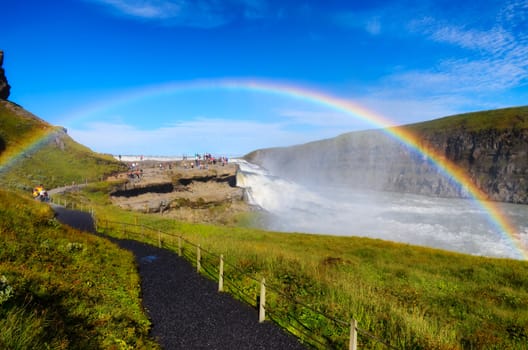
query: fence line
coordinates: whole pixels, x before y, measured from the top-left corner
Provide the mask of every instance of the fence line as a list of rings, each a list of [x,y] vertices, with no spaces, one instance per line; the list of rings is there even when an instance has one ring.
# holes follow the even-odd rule
[[[94,218],[94,224],[96,228],[121,232],[126,239],[138,234],[145,240],[151,240],[152,244],[162,248],[165,242],[166,247],[171,248],[170,244],[162,239],[162,234],[171,238],[173,242],[177,237],[177,246],[172,245],[179,256],[193,262],[192,252],[188,249],[184,249],[184,243],[196,249],[195,261],[197,273],[203,272],[213,279],[218,279],[218,291],[223,292],[226,284],[239,293],[238,298],[251,305],[254,299],[230,280],[225,278],[223,267],[227,266],[240,275],[254,282],[260,289],[256,306],[259,312],[259,322],[264,322],[267,315],[277,315],[272,308],[266,305],[266,292],[272,292],[289,302],[293,303],[321,316],[337,325],[344,327],[349,327],[349,337],[348,350],[358,350],[358,333],[389,349],[398,349],[387,342],[364,329],[359,328],[357,320],[353,318],[348,322],[336,318],[325,314],[304,303],[290,297],[283,292],[267,286],[265,279],[259,280],[248,274],[237,266],[225,260],[223,253],[219,255],[209,251],[177,234],[162,231],[143,224],[138,224],[135,217],[135,224],[105,220],[98,221],[95,217],[93,209],[81,205],[81,210],[88,211]],[[281,325],[286,331],[296,336],[303,335],[311,342],[327,348],[331,348],[331,344],[325,343],[313,335],[314,331],[299,320],[294,319],[304,330],[299,329],[290,323],[295,332]],[[218,270],[212,273],[202,263],[202,254],[218,259]],[[71,208],[75,209],[75,205],[72,201]],[[281,324],[278,319],[272,319],[277,323]],[[69,203],[65,202],[63,206],[68,207]],[[134,226],[140,232],[134,232]],[[146,231],[150,231],[152,235],[148,235]],[[62,205],[60,199],[58,204]],[[103,228],[100,222],[104,223]]]
[[[223,254],[218,255],[203,248],[200,244],[196,244],[174,233],[166,232],[141,224],[134,224],[110,221],[106,220],[106,228],[109,229],[109,224],[118,225],[125,225],[129,227],[140,227],[142,231],[148,230],[158,235],[157,246],[162,247],[163,241],[161,237],[162,234],[166,236],[178,239],[178,254],[185,257],[190,261],[194,260],[192,255],[187,256],[182,252],[184,243],[196,249],[195,261],[197,272],[205,271],[210,276],[218,281],[220,291],[224,289],[223,286],[226,281],[224,273],[224,267],[228,266],[233,270],[260,286],[260,294],[258,298],[259,322],[263,322],[266,318],[266,313],[270,313],[271,309],[267,308],[265,304],[266,297],[265,296],[267,292],[272,292],[280,296],[287,301],[294,303],[314,313],[319,315],[336,324],[350,328],[349,343],[348,349],[357,350],[357,343],[358,333],[390,349],[398,349],[366,330],[359,328],[357,320],[353,319],[347,322],[325,314],[306,304],[292,298],[281,291],[271,288],[266,285],[265,279],[259,280],[248,274],[237,266],[226,261]],[[219,260],[218,273],[211,273],[205,270],[202,261],[203,253]],[[328,344],[324,344],[312,337],[311,340],[321,345],[328,347]],[[299,320],[296,321],[309,331],[314,332]],[[311,335],[301,330],[296,330],[308,337]],[[242,289],[236,288],[239,293],[246,294]],[[245,295],[247,299],[254,300],[250,296]],[[228,283],[231,287],[235,287],[234,283]],[[165,245],[170,248],[170,244]]]

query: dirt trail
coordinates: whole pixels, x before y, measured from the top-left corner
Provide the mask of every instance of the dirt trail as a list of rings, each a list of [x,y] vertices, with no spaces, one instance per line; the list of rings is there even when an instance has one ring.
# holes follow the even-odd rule
[[[258,315],[256,310],[232,298],[227,294],[217,292],[217,284],[196,273],[194,269],[187,261],[170,251],[135,241],[109,238],[121,247],[134,253],[141,278],[143,305],[153,324],[151,334],[166,349],[216,349],[220,350],[245,349],[306,349],[297,339],[270,322],[258,323]],[[72,227],[85,231],[95,233],[92,217],[87,213],[67,209],[53,205],[58,220]]]

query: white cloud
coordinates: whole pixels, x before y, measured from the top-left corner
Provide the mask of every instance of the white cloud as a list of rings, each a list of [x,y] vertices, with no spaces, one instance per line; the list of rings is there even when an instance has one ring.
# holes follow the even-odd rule
[[[506,49],[514,45],[514,39],[510,33],[499,27],[484,31],[473,29],[466,29],[461,27],[447,26],[441,26],[441,25],[430,32],[431,38],[436,41],[454,44],[467,49],[488,51],[493,54],[500,54],[505,53]]]
[[[290,145],[307,142],[321,137],[320,130],[314,130],[313,133],[287,130],[284,124],[204,118],[165,126],[149,130],[139,129],[134,126],[123,123],[119,124],[101,122],[88,124],[85,128],[69,128],[69,133],[76,141],[86,145],[96,151],[117,154],[173,155],[190,154],[206,152],[231,156],[240,156],[259,148]]]
[[[369,19],[366,23],[365,28],[367,32],[373,35],[377,35],[381,33],[381,22],[379,18],[380,17],[376,17]]]
[[[502,22],[507,25],[512,24],[515,26],[522,24],[526,26],[528,19],[528,2],[525,0],[516,0],[507,2],[500,12],[499,16]]]
[[[157,21],[166,25],[173,25],[206,28],[211,28],[223,25],[238,17],[248,19],[256,19],[264,17],[267,13],[267,6],[265,0],[235,0],[217,1],[197,0],[193,1],[179,0],[87,0],[89,1],[96,2],[107,6],[117,14],[139,19]]]
[[[334,15],[334,22],[338,25],[345,28],[350,28],[359,29],[364,31],[372,35],[377,35],[381,34],[382,30],[382,22],[381,15],[372,13],[350,12],[343,12]]]
[[[402,125],[435,119],[459,113],[462,111],[468,111],[467,104],[473,105],[474,101],[470,100],[463,96],[451,95],[421,96],[401,94],[394,94],[393,90],[389,89],[385,90],[381,90],[358,99],[360,104],[390,120],[398,121],[394,125]]]
[[[463,4],[455,12],[433,1],[418,2],[412,6],[404,7],[400,4],[388,3],[383,7],[361,12],[346,12],[335,15],[334,19],[336,24],[344,28],[362,29],[373,35],[389,35],[405,42],[409,40],[422,40],[438,47],[433,53],[439,55],[436,62],[427,68],[395,67],[393,71],[372,84],[369,90],[369,106],[383,110],[387,116],[401,115],[406,114],[399,109],[406,105],[415,109],[419,106],[425,111],[437,111],[436,117],[462,110],[467,110],[467,106],[479,106],[487,104],[500,94],[505,94],[511,89],[526,87],[528,80],[528,11],[528,2],[524,0],[514,0],[501,3]],[[432,104],[432,108],[427,107],[427,103]],[[409,114],[415,114],[414,110],[410,110]],[[446,101],[444,108],[441,101]]]
[[[528,81],[528,39],[525,32],[519,31],[517,27],[519,23],[525,23],[528,10],[525,0],[522,5],[519,1],[505,4],[503,9],[489,18],[483,18],[478,28],[475,23],[461,25],[448,18],[425,16],[418,20],[412,20],[407,27],[412,35],[420,35],[424,38],[433,42],[452,46],[456,50],[447,50],[448,55],[438,61],[436,65],[429,69],[413,70],[395,73],[384,78],[384,86],[406,91],[417,96],[427,95],[436,96],[456,95],[477,96],[486,94],[489,96],[525,85]],[[525,11],[516,11],[520,7]]]
[[[182,15],[182,2],[178,1],[150,0],[152,1],[130,0],[94,0],[96,1],[105,4],[126,15],[148,19],[162,19],[176,17]]]
[[[519,86],[527,76],[527,72],[526,67],[504,59],[485,58],[478,60],[456,59],[442,61],[435,68],[430,70],[412,71],[394,74],[385,78],[386,84],[394,89],[404,89],[409,92],[414,91],[414,95],[421,95],[426,94],[430,95],[447,94],[480,93],[489,93],[501,91]]]
[[[280,116],[284,117],[286,123],[292,123],[297,125],[310,126],[322,128],[357,129],[365,125],[365,123],[350,115],[345,113],[334,112],[327,110],[323,111],[313,110],[289,109],[287,110],[281,110],[277,112]]]

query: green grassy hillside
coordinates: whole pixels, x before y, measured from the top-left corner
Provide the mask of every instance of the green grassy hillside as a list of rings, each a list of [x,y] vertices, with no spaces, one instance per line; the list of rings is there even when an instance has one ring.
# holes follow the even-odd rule
[[[62,226],[54,218],[53,212],[49,206],[12,192],[0,191],[0,349],[155,349],[159,347],[147,336],[150,324],[143,312],[140,302],[139,277],[136,270],[133,255],[120,249],[106,240]]]
[[[71,139],[63,128],[52,126],[18,106],[6,101],[0,101],[0,185],[7,188],[30,191],[32,187],[41,183],[47,188],[53,188],[76,182],[92,181],[117,171],[123,170],[123,165],[108,155],[103,155],[95,153]]]

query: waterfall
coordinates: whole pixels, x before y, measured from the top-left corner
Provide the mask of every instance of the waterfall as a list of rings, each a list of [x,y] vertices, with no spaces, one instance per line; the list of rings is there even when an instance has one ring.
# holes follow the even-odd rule
[[[350,236],[362,236],[437,248],[471,254],[498,257],[521,258],[517,249],[494,227],[486,219],[486,213],[473,202],[465,199],[439,198],[411,194],[388,192],[361,191],[340,187],[322,186],[317,188],[305,186],[288,179],[281,178],[258,166],[242,160],[236,160],[239,166],[237,177],[237,186],[245,188],[248,202],[261,208],[271,214],[272,220],[267,221],[267,229],[286,232],[298,232]],[[504,204],[503,209],[517,223],[519,235],[528,241],[528,216],[526,216],[526,206],[520,205]]]

